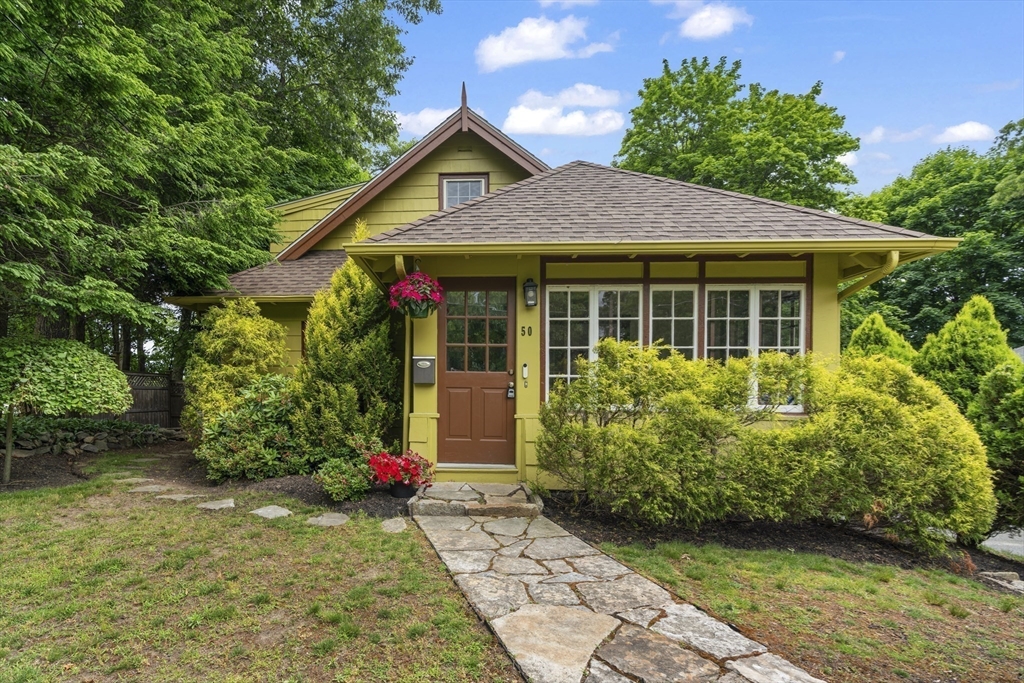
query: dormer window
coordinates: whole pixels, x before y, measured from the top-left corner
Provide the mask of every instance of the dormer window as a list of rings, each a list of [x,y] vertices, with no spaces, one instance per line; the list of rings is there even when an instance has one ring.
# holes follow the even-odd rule
[[[441,176],[440,181],[441,185],[440,192],[441,204],[440,208],[445,209],[463,203],[487,193],[488,189],[488,175],[475,175]]]

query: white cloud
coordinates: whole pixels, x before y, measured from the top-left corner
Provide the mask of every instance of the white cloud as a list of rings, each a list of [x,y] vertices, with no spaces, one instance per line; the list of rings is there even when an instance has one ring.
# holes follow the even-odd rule
[[[396,114],[397,123],[402,131],[418,136],[424,135],[432,130],[438,125],[454,111],[454,109],[436,109],[427,107],[417,112]]]
[[[858,157],[856,153],[852,151],[842,154],[836,159],[841,163],[845,165],[849,168],[856,166],[858,162]]]
[[[838,50],[833,53],[832,60],[833,64],[841,62],[846,56],[846,51]]]
[[[715,38],[731,33],[737,25],[752,25],[753,17],[743,8],[733,6],[723,2],[714,2],[706,4],[698,0],[651,0],[656,5],[671,5],[673,8],[669,15],[670,18],[685,18],[680,27],[679,32],[683,37],[700,40]]]
[[[979,85],[975,87],[976,92],[986,93],[1015,90],[1022,84],[1021,78],[1009,81],[1000,81]]]
[[[534,108],[551,107],[555,106],[564,107],[613,107],[621,102],[621,95],[618,91],[605,89],[595,85],[581,83],[577,83],[571,87],[564,89],[558,93],[550,96],[533,89],[529,90],[518,98],[518,104]]]
[[[563,9],[570,8],[576,6],[591,6],[597,4],[598,0],[539,0],[541,7],[547,8],[556,5]]]
[[[556,22],[541,16],[524,18],[517,26],[505,28],[499,35],[489,35],[478,44],[475,54],[478,67],[482,72],[492,72],[513,65],[534,61],[545,61],[575,57],[586,58],[602,52],[610,52],[615,48],[610,42],[592,43],[577,50],[573,48],[573,44],[586,38],[587,20],[570,15]]]
[[[879,126],[875,126],[870,132],[861,136],[861,142],[865,144],[877,144],[884,141],[889,142],[906,142],[918,139],[927,133],[929,126],[923,126],[908,132],[904,132]]]
[[[538,107],[519,105],[510,109],[502,128],[506,132],[512,134],[539,134],[581,136],[592,136],[603,135],[620,130],[626,121],[621,113],[610,109],[602,109],[592,113],[577,110],[565,113],[562,106]]]
[[[973,121],[968,121],[958,125],[947,127],[944,131],[933,138],[933,142],[942,144],[975,141],[986,141],[992,139],[995,135],[995,131],[988,125]]]

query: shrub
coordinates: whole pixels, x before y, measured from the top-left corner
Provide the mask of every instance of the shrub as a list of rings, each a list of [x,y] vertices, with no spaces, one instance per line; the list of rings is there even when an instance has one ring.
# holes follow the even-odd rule
[[[205,428],[202,442],[195,452],[196,458],[206,465],[208,478],[215,481],[231,478],[243,478],[257,481],[267,478],[309,473],[311,466],[310,458],[296,446],[291,434],[290,417],[293,407],[293,379],[280,375],[266,375],[241,391],[236,407],[217,416]]]
[[[287,362],[286,331],[283,326],[262,316],[258,307],[250,298],[227,301],[224,306],[210,309],[202,320],[203,329],[195,337],[192,354],[187,362],[184,377],[186,393],[181,419],[182,427],[193,443],[199,443],[203,437],[208,422],[217,416],[233,409],[240,400],[240,391]]]
[[[362,499],[371,488],[371,470],[364,458],[335,458],[325,462],[314,476],[315,480],[321,484],[329,496],[335,501],[356,500]]]
[[[989,464],[996,472],[995,488],[999,506],[995,527],[1001,529],[1024,527],[1024,363],[1010,362],[998,366],[982,380],[977,394],[969,406],[968,415],[975,425],[982,440],[986,444]]]
[[[909,364],[915,359],[917,353],[910,344],[899,333],[887,326],[881,315],[877,313],[871,313],[853,332],[845,352],[849,355],[865,357],[876,355],[882,355]]]
[[[914,371],[934,382],[965,412],[971,399],[977,392],[982,378],[1001,363],[1019,361],[1008,344],[1006,334],[996,318],[992,305],[983,296],[976,296],[966,303],[954,319],[949,322],[936,334],[928,336],[913,364]]]

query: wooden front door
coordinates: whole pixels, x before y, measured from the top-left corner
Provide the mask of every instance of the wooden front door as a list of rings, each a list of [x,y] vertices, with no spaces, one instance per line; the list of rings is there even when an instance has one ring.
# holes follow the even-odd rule
[[[445,304],[439,308],[438,378],[439,434],[438,460],[442,463],[515,464],[514,412],[516,399],[509,397],[509,384],[515,380],[515,280],[500,278],[455,278],[442,281],[445,291]]]

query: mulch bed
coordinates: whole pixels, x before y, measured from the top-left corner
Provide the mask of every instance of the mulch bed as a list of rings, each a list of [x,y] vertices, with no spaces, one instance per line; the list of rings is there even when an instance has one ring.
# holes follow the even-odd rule
[[[544,515],[574,534],[591,544],[611,543],[617,545],[639,544],[651,548],[660,543],[683,542],[698,545],[713,544],[741,550],[779,550],[820,554],[852,562],[868,562],[908,569],[919,567],[951,569],[949,561],[920,555],[899,544],[854,528],[815,522],[793,523],[776,523],[763,521],[733,520],[705,524],[698,532],[679,526],[647,526],[607,513],[573,509],[568,495],[557,492],[545,499]],[[978,571],[1010,571],[1024,575],[1024,561],[1013,561],[988,553],[982,549],[958,546],[958,550],[967,552]]]
[[[11,479],[7,486],[0,485],[0,492],[9,491],[25,490],[43,487],[60,487],[80,483],[88,477],[80,472],[74,459],[70,458],[62,453],[58,455],[40,455],[27,458],[12,458]],[[0,443],[0,464],[3,457],[3,447]]]

